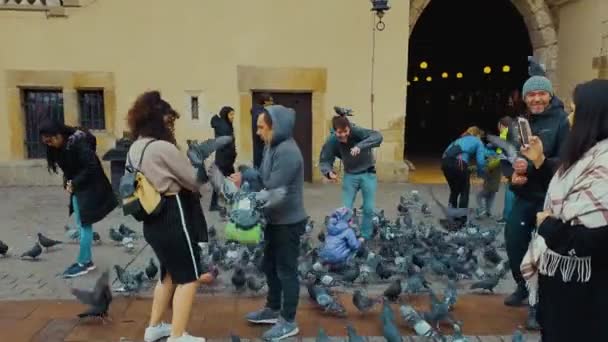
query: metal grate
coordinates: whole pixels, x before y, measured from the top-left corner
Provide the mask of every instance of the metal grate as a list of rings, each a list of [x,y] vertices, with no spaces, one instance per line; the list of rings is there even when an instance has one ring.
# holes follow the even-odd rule
[[[106,128],[105,121],[105,111],[103,90],[79,90],[78,93],[80,112],[80,125],[85,128],[92,130],[103,130]]]
[[[23,90],[23,106],[26,119],[26,135],[25,144],[27,152],[27,157],[31,159],[45,158],[46,154],[46,148],[42,143],[39,134],[39,125],[46,119],[52,119],[60,122],[64,122],[64,115],[63,94],[61,90]]]

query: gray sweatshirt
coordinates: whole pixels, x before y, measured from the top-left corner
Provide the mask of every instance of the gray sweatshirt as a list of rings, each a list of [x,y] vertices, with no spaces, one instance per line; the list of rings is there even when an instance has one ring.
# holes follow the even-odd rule
[[[373,130],[352,125],[350,134],[347,143],[340,143],[333,132],[326,140],[321,150],[319,161],[320,172],[325,176],[332,171],[335,158],[339,158],[343,161],[345,173],[352,174],[363,173],[375,166],[375,160],[371,149],[380,146],[383,140],[381,133]],[[360,154],[354,157],[350,154],[350,149],[356,146],[360,149]]]
[[[271,144],[264,147],[263,157],[259,171],[265,188],[270,190],[285,186],[288,193],[284,200],[275,206],[267,209],[265,213],[270,225],[280,225],[293,224],[303,221],[308,217],[304,208],[303,195],[304,174],[303,159],[301,151],[292,136],[295,123],[295,113],[292,109],[278,105],[265,107],[272,120],[273,136]]]

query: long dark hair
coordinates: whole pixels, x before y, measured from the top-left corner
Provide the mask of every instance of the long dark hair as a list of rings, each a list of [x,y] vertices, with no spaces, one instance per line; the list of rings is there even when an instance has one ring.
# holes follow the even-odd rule
[[[235,110],[231,107],[229,106],[226,106],[222,107],[219,113],[220,118],[221,118],[227,122],[230,126],[233,126],[232,122],[229,120],[228,115],[229,113],[234,111]]]
[[[64,144],[65,144],[70,136],[75,133],[77,129],[73,127],[64,124],[58,121],[49,119],[41,122],[39,129],[39,133],[40,137],[45,136],[55,136],[59,135],[63,136]],[[61,149],[53,147],[46,145],[46,156],[48,172],[57,173],[57,164],[61,153]]]
[[[575,105],[575,111],[574,122],[568,138],[563,150],[561,173],[565,172],[574,164],[590,149],[597,143],[608,138],[608,96],[608,80],[601,80],[597,79],[579,85],[575,88],[573,98]]]
[[[164,120],[165,115],[170,115],[175,119],[179,118],[179,114],[172,108],[170,104],[161,98],[160,92],[156,91],[150,91],[144,93],[138,97],[129,111],[127,117],[128,124],[132,137],[135,139],[141,136],[149,137],[166,141],[176,145],[176,141],[173,127],[168,127]]]

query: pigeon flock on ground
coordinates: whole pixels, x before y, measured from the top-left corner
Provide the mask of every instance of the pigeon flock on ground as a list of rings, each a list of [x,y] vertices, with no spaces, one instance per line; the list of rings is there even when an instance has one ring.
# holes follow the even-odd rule
[[[417,335],[427,337],[432,341],[467,341],[462,332],[462,321],[453,315],[453,308],[458,305],[458,290],[466,287],[470,290],[491,293],[508,271],[508,263],[497,250],[503,248],[496,239],[502,226],[477,219],[470,209],[447,208],[439,202],[429,187],[429,196],[444,216],[438,220],[431,212],[431,205],[415,190],[400,197],[397,207],[397,217],[389,219],[383,210],[378,210],[373,217],[373,239],[365,242],[352,258],[339,268],[330,268],[319,259],[319,251],[325,239],[325,230],[315,230],[316,223],[310,218],[300,242],[300,259],[298,263],[298,273],[302,284],[321,313],[347,318],[348,314],[340,300],[339,293],[352,293],[352,303],[362,315],[369,314],[376,305],[382,305],[380,320],[384,336],[388,342],[402,341],[391,303],[398,303],[401,322]],[[212,225],[208,230],[209,242],[200,244],[202,273],[211,273],[219,283],[218,274],[223,273],[229,276],[230,284],[237,294],[263,295],[266,285],[262,269],[263,241],[256,245],[243,245],[236,242],[219,240],[217,230]],[[111,289],[108,271],[103,272],[92,290],[72,289],[72,294],[89,308],[77,316],[83,318],[92,317],[107,320],[113,291],[136,295],[157,277],[158,267],[151,258],[145,268],[137,269],[115,265],[116,280],[121,287]],[[250,192],[235,187],[216,170],[211,167],[209,171],[210,184],[227,199],[233,201],[246,197],[251,199],[251,212],[261,212],[263,208],[279,201],[285,194],[285,190]],[[129,252],[134,251],[140,236],[126,225],[122,224],[109,230],[109,239],[117,246],[121,246]],[[36,261],[43,252],[62,243],[38,233],[38,240],[32,248],[19,256],[23,259]],[[189,156],[197,163],[202,164],[218,144],[207,141],[200,144],[194,142],[190,144]],[[407,302],[407,297],[414,294],[429,295],[429,307],[425,310],[417,310]],[[78,242],[79,229],[65,226],[66,241]],[[361,212],[355,208],[351,227],[360,236]],[[223,211],[219,213],[224,219],[246,220],[242,213]],[[351,324],[346,331],[349,341],[363,341]],[[9,257],[9,246],[0,240],[0,255]],[[321,326],[317,341],[330,341]],[[517,330],[512,341],[524,341],[523,334]],[[94,243],[102,243],[99,234],[94,233]],[[445,325],[452,331],[451,337],[445,337]],[[232,341],[239,341],[238,336],[232,335]],[[205,151],[195,151],[199,147]]]

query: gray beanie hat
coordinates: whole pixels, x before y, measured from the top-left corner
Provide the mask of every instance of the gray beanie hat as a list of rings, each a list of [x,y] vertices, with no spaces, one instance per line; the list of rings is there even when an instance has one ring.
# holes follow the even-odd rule
[[[523,98],[530,92],[535,91],[545,91],[552,95],[553,95],[553,89],[551,81],[547,78],[543,76],[531,76],[524,84],[522,90]]]

